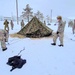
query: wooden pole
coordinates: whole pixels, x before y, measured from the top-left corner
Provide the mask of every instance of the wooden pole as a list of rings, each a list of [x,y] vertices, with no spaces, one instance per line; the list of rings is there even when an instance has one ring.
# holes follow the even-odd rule
[[[18,0],[16,0],[16,8],[17,20],[17,24],[19,24],[18,15]]]

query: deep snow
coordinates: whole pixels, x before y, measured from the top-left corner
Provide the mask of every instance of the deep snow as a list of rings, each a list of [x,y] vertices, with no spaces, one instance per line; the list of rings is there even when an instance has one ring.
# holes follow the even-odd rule
[[[36,39],[24,38],[26,39],[13,38],[9,37],[9,41],[10,45],[7,44],[7,46],[8,50],[4,52],[1,50],[1,46],[0,49],[0,71],[1,75],[75,75],[75,52],[74,47],[75,49],[75,43],[74,39],[75,39],[74,35],[73,35],[71,30],[73,29],[69,28],[68,29],[67,23],[65,28],[64,43],[64,47],[58,47],[59,42],[60,43],[58,39],[57,42],[57,46],[51,46],[52,41],[53,43],[52,38],[46,38]],[[11,67],[6,64],[7,61],[9,57],[11,57],[18,54],[25,46],[25,50],[19,55],[22,55],[22,58],[27,60],[27,62],[23,67],[22,69],[16,69],[12,72],[10,72]],[[19,31],[21,27],[15,23],[15,25],[14,30],[10,30],[10,34],[13,33],[17,32]],[[50,25],[52,26],[47,26],[53,29],[54,31],[54,33],[57,29],[57,26],[54,26],[54,24]],[[3,29],[4,25],[3,27],[3,22],[0,22],[0,29]],[[73,41],[69,39],[71,39],[72,37]]]

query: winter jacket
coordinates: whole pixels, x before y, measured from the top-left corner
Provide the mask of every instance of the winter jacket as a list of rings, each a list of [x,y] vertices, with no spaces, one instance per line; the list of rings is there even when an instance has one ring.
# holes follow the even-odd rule
[[[61,22],[58,22],[58,30],[56,30],[60,33],[63,33],[64,32],[65,24],[63,21],[59,21]]]
[[[5,21],[4,24],[7,28],[9,23],[8,21]]]

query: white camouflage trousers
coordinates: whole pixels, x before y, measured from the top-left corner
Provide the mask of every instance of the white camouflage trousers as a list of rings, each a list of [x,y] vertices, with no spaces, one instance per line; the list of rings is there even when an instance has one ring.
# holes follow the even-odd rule
[[[3,49],[7,48],[6,47],[5,39],[0,39],[1,44],[1,48]]]
[[[56,43],[58,37],[59,37],[60,43],[62,46],[63,44],[64,33],[55,34],[57,33],[55,33],[53,37],[53,42]]]

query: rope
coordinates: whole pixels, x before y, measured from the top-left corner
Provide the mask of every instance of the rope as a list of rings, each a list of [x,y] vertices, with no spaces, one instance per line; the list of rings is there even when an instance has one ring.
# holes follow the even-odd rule
[[[21,50],[20,51],[18,54],[18,57],[21,53],[21,52],[25,50],[25,47]]]
[[[20,39],[16,39],[16,41],[9,43],[9,41],[7,45],[12,45],[21,41]],[[14,40],[15,40],[15,39],[14,38]],[[22,40],[23,40],[23,39],[22,38]]]

